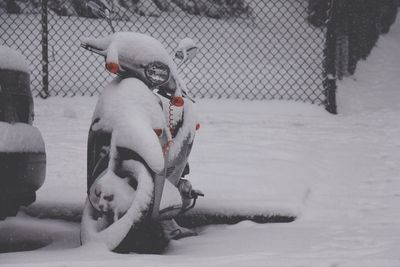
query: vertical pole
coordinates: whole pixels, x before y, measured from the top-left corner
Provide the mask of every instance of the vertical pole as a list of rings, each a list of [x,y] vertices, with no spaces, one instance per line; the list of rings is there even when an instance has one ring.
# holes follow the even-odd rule
[[[42,0],[42,4],[41,6],[42,8],[41,13],[42,35],[42,79],[43,89],[40,93],[40,96],[45,99],[49,96],[48,85],[49,85],[48,78],[48,66],[49,62],[48,57],[48,4],[48,0]]]
[[[335,5],[336,0],[329,0],[327,24],[326,40],[324,52],[324,83],[323,81],[324,89],[324,93],[326,98],[325,103],[325,109],[329,112],[333,114],[337,114],[336,95],[336,91],[337,87],[336,82],[336,68],[335,64],[336,52],[336,23],[337,5]]]

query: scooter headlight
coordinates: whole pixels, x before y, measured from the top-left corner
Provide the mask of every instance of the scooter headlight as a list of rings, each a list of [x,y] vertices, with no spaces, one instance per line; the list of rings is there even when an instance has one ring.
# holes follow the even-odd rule
[[[160,62],[152,62],[145,67],[145,73],[146,77],[152,85],[157,86],[159,86],[168,82],[170,77],[170,70],[168,66]]]

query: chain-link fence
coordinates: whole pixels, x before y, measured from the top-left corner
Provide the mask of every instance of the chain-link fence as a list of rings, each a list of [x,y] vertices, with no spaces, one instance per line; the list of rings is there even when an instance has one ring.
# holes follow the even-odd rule
[[[186,0],[172,0],[168,1],[154,0],[112,1],[115,29],[119,31],[136,31],[150,34],[162,42],[172,54],[179,41],[185,37],[190,37],[197,41],[201,49],[197,57],[182,70],[192,96],[201,97],[255,99],[290,99],[307,101],[320,104],[325,98],[323,85],[325,33],[324,27],[314,27],[308,21],[308,0],[206,0],[202,1]],[[46,74],[40,63],[48,61],[48,92],[51,96],[60,95],[90,95],[97,94],[111,77],[104,69],[104,63],[102,59],[80,48],[80,39],[85,36],[101,36],[111,33],[105,20],[94,18],[83,1],[48,1],[48,35],[42,36],[41,30],[41,9],[44,3],[39,1],[6,0],[0,7],[1,16],[0,37],[3,43],[16,48],[26,55],[31,64],[32,72],[32,86],[35,93],[39,94],[43,89],[42,74]],[[48,54],[42,57],[42,38],[48,40]]]
[[[387,32],[396,15],[396,0],[212,0],[102,0],[114,7],[112,15],[117,31],[136,31],[149,34],[161,41],[172,54],[180,39],[191,36],[201,47],[199,55],[182,70],[191,94],[196,97],[255,99],[289,99],[306,101],[319,104],[324,103],[331,112],[335,112],[335,77],[354,73],[357,60],[366,57],[375,43],[379,33]],[[103,59],[80,48],[80,38],[87,36],[98,37],[111,33],[107,23],[90,12],[85,1],[65,0],[0,0],[0,43],[16,48],[24,54],[31,63],[32,77],[32,89],[36,95],[96,95],[111,77],[104,69]]]

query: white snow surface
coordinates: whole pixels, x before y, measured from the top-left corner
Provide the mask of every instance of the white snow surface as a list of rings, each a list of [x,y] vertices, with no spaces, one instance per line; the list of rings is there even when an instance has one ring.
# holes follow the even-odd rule
[[[4,122],[0,122],[0,152],[32,152],[36,153],[45,151],[45,145],[42,137],[40,131],[36,127],[23,123],[18,123],[12,124]]]
[[[0,69],[14,70],[26,72],[29,72],[29,65],[27,61],[23,55],[19,52],[14,49],[12,49],[8,47],[0,45]]]
[[[190,159],[191,169],[190,179],[194,187],[203,190],[206,196],[199,200],[198,208],[209,212],[230,213],[286,213],[299,215],[295,222],[278,224],[257,224],[247,221],[233,225],[209,226],[198,229],[199,236],[173,241],[164,255],[120,255],[109,252],[103,245],[79,246],[79,223],[65,221],[81,212],[85,197],[86,136],[96,98],[52,98],[45,100],[36,99],[37,124],[43,133],[47,145],[48,159],[47,179],[39,191],[37,202],[15,217],[0,223],[0,249],[14,251],[28,243],[27,248],[43,248],[29,252],[0,253],[0,265],[5,266],[292,266],[342,267],[349,266],[376,267],[400,267],[400,215],[399,211],[400,197],[400,74],[400,23],[398,19],[390,33],[381,37],[368,60],[359,63],[356,75],[339,83],[338,94],[339,115],[335,116],[326,113],[321,107],[300,103],[271,101],[263,102],[201,100],[196,105],[201,127],[197,134]],[[42,219],[28,217],[28,212],[40,214]]]

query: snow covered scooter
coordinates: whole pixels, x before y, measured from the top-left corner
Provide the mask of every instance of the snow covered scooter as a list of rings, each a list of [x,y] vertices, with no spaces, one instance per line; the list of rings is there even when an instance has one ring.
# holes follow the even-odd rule
[[[104,90],[101,94],[94,112],[88,138],[87,159],[87,196],[82,217],[81,232],[81,243],[102,242],[111,250],[118,252],[159,253],[165,248],[169,240],[192,234],[190,230],[178,226],[173,218],[194,207],[197,197],[203,195],[200,191],[192,189],[190,182],[183,178],[189,171],[187,160],[191,150],[195,133],[199,126],[193,110],[193,101],[187,96],[185,85],[179,76],[177,65],[160,42],[147,35],[131,32],[116,32],[103,38],[82,40],[82,47],[105,58],[106,69],[117,76]],[[175,58],[182,64],[195,56],[197,48],[191,39],[185,39],[180,42]],[[109,9],[102,1],[90,1],[87,5],[111,23]]]

